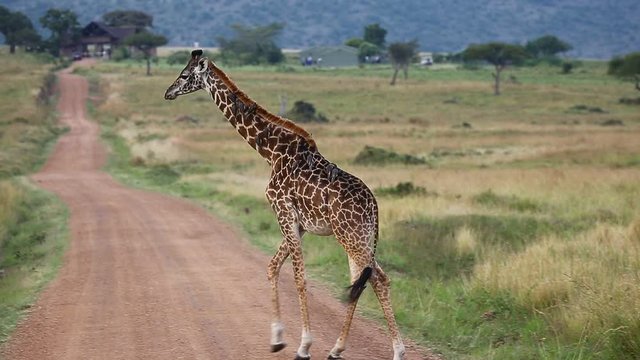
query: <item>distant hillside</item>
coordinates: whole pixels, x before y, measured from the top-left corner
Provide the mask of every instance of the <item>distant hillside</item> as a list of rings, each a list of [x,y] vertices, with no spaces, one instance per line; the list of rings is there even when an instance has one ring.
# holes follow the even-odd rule
[[[0,0],[0,4],[27,14],[34,22],[50,7],[71,9],[77,13],[83,25],[109,11],[120,9],[132,9],[144,11],[153,15],[156,30],[169,38],[171,45],[190,45],[197,41],[203,46],[214,46],[216,36],[230,36],[229,24],[261,25],[275,21],[287,23],[279,42],[281,47],[300,48],[312,45],[339,44],[352,37],[362,36],[362,30],[365,25],[376,22],[389,31],[387,37],[388,42],[417,38],[423,51],[459,51],[469,44],[494,40],[522,43],[527,40],[546,34],[553,34],[571,43],[575,48],[569,55],[587,58],[609,58],[613,55],[640,50],[640,0],[601,1],[593,0],[410,0],[335,0],[331,1],[303,0],[238,0],[234,1],[202,0],[177,1],[173,0],[105,0],[99,1],[77,0]]]

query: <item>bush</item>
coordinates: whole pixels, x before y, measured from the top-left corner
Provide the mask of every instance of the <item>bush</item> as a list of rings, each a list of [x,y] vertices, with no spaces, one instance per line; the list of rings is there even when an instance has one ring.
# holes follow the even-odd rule
[[[126,47],[121,46],[114,49],[113,53],[112,51],[111,59],[115,61],[121,61],[132,58],[131,57],[131,55],[129,51]]]
[[[286,113],[286,117],[298,122],[308,123],[309,122],[316,122],[325,123],[329,121],[322,113],[316,113],[315,105],[304,101],[300,100],[295,102],[293,107],[290,111]]]
[[[635,75],[640,73],[640,52],[636,52],[634,53],[630,53],[623,57],[617,57],[610,60],[608,68],[608,74],[620,77],[631,77]]]
[[[366,145],[363,149],[356,157],[354,161],[355,164],[366,165],[376,165],[399,164],[413,165],[426,164],[426,160],[407,154],[399,154],[392,151]]]
[[[153,183],[157,185],[167,185],[175,182],[180,179],[181,174],[175,170],[170,166],[166,164],[160,164],[153,167],[147,171],[147,178]]]
[[[490,190],[488,190],[477,195],[472,198],[473,202],[486,207],[498,207],[520,212],[542,212],[546,207],[539,203],[529,199],[523,199],[513,195],[499,195]]]
[[[411,182],[399,182],[396,186],[379,188],[375,190],[375,194],[382,196],[392,196],[396,197],[415,196],[432,195],[438,195],[434,193],[428,193],[424,187],[416,186]]]

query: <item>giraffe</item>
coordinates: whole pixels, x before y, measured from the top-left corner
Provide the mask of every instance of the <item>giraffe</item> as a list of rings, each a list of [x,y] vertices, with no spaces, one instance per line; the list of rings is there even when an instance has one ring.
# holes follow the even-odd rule
[[[203,56],[202,50],[193,50],[189,61],[178,77],[165,93],[165,99],[174,100],[179,96],[203,89],[207,91],[229,122],[237,131],[271,166],[271,174],[265,193],[268,201],[277,218],[283,238],[277,251],[268,264],[267,277],[272,289],[273,320],[271,324],[271,351],[276,352],[285,348],[278,293],[279,272],[285,260],[291,256],[295,283],[298,294],[302,325],[301,341],[295,359],[310,359],[309,349],[312,343],[306,293],[305,274],[301,241],[306,232],[327,236],[334,235],[347,253],[351,282],[347,313],[338,339],[328,355],[328,359],[341,359],[358,299],[369,280],[380,303],[389,328],[395,360],[403,360],[405,350],[390,302],[390,280],[374,258],[378,236],[378,207],[374,195],[360,179],[339,168],[321,155],[311,134],[291,121],[270,113],[243,93],[215,63]]]

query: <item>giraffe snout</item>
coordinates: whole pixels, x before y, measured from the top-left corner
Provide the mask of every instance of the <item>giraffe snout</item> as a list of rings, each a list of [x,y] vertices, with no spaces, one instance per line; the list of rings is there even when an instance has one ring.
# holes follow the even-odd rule
[[[177,97],[176,92],[174,89],[170,88],[168,88],[164,96],[165,100],[175,100]]]

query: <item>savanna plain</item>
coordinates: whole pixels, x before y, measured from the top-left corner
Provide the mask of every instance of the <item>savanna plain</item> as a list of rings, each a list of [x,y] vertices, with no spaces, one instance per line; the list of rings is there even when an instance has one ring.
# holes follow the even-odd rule
[[[285,98],[289,108],[299,99],[311,103],[329,122],[300,124],[312,133],[322,153],[342,169],[360,177],[376,193],[380,207],[380,239],[376,257],[392,278],[392,301],[404,335],[450,359],[640,359],[640,106],[619,103],[620,98],[638,96],[632,84],[608,76],[606,62],[584,62],[570,74],[560,74],[560,68],[545,65],[507,69],[502,96],[493,96],[491,68],[469,69],[452,64],[410,68],[409,77],[390,87],[391,66],[379,65],[345,69],[305,69],[292,61],[287,65],[268,67],[222,67],[245,93],[276,114]],[[99,62],[90,69],[76,70],[90,79],[91,98],[88,104],[92,118],[102,126],[103,138],[112,150],[107,170],[126,183],[191,199],[239,227],[256,247],[272,254],[280,242],[280,231],[263,194],[270,173],[266,162],[233,130],[204,91],[169,102],[162,97],[183,66],[166,64],[162,58],[148,77],[141,62]],[[308,236],[304,238],[305,260],[310,277],[327,284],[340,298],[349,282],[346,255],[333,238]],[[373,292],[366,290],[359,304],[360,312],[383,321]],[[17,62],[11,66],[26,73],[47,64]],[[14,114],[2,122],[4,128],[27,125]],[[0,100],[7,107],[14,93],[2,92]],[[12,178],[1,190],[10,187],[27,186]],[[3,130],[3,140],[18,139]],[[4,53],[1,62],[13,61]]]

